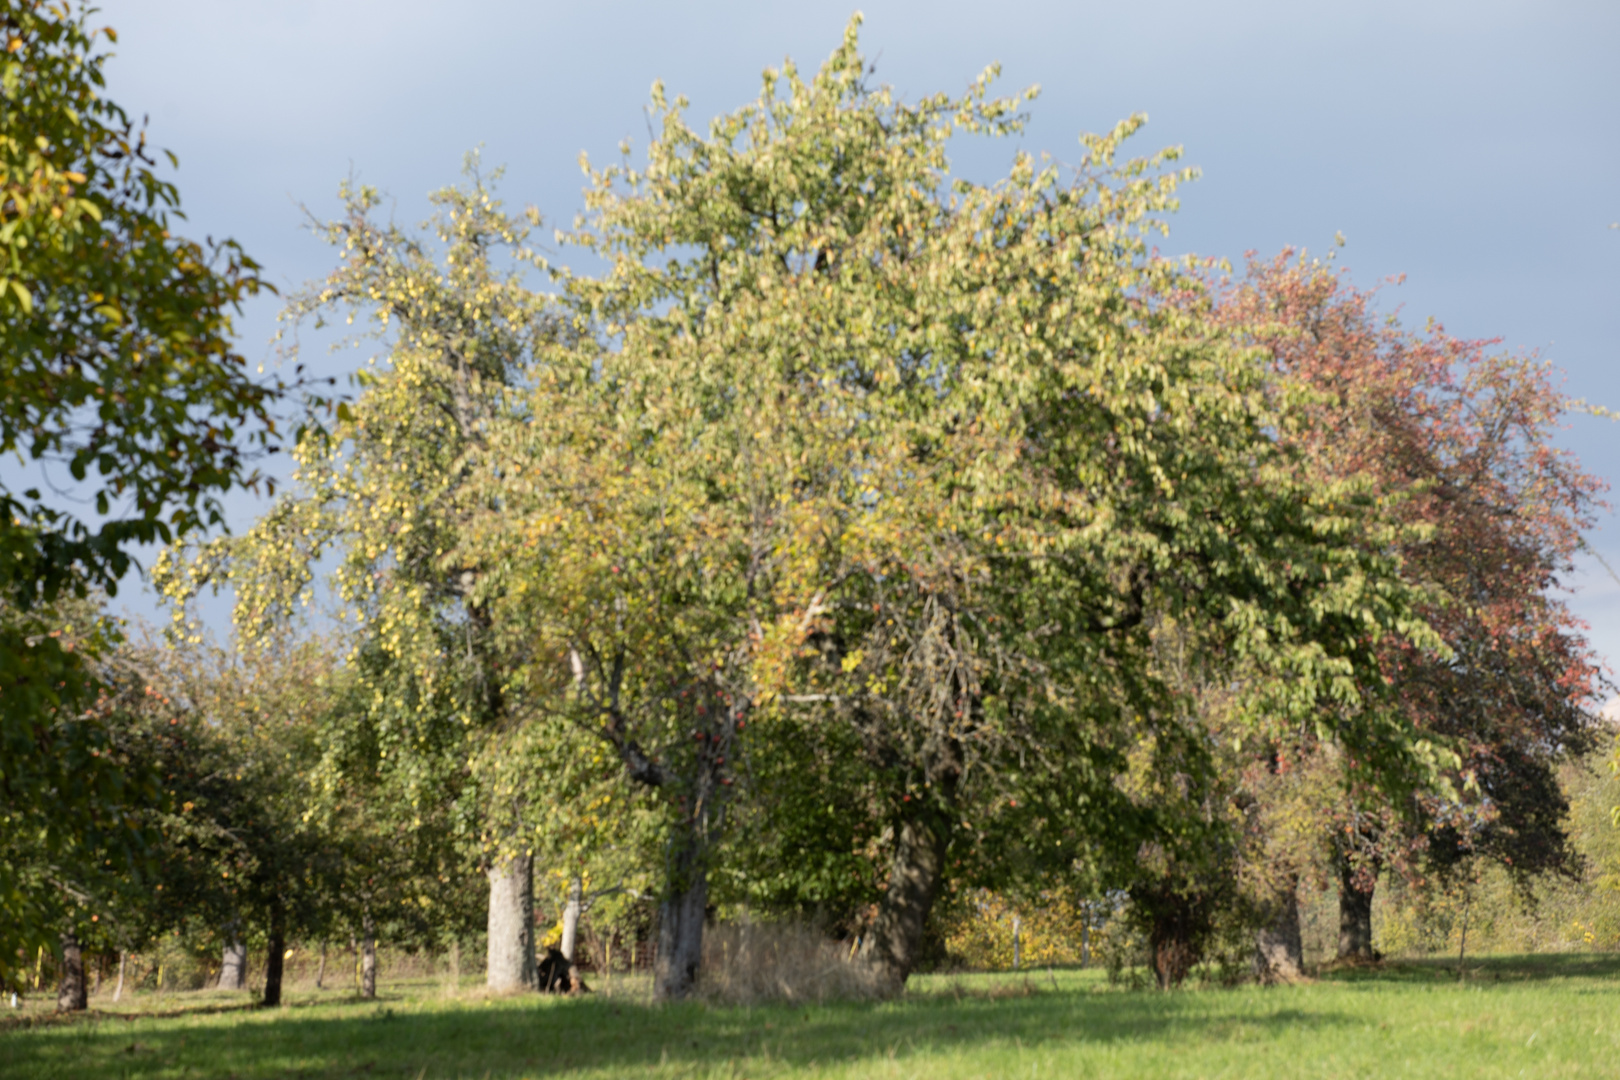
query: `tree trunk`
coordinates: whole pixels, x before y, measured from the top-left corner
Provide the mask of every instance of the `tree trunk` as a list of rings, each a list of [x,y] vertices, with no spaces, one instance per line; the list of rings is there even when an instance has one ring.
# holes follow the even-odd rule
[[[376,979],[377,971],[375,922],[368,905],[363,912],[362,927],[361,992],[362,999],[374,999],[376,995]]]
[[[1167,899],[1161,897],[1160,908],[1149,929],[1149,946],[1151,963],[1159,990],[1169,991],[1181,985],[1199,958],[1200,951],[1194,939],[1192,925],[1196,917],[1189,902],[1177,903],[1178,898],[1173,895]]]
[[[233,924],[229,939],[223,948],[221,969],[217,985],[221,990],[240,990],[246,987],[247,952],[245,944],[236,932]]]
[[[1290,877],[1287,888],[1273,902],[1270,924],[1257,931],[1255,965],[1257,975],[1264,984],[1297,982],[1303,975],[1302,941],[1296,879]]]
[[[1378,959],[1373,947],[1372,922],[1372,910],[1375,882],[1370,878],[1365,881],[1365,892],[1351,863],[1342,857],[1339,861],[1339,916],[1338,959],[1355,962],[1371,962]]]
[[[533,856],[518,855],[489,869],[488,950],[487,985],[490,990],[505,992],[535,989],[537,984],[536,954],[534,936]]]
[[[567,899],[563,911],[563,920],[560,950],[563,956],[572,964],[575,959],[575,951],[578,927],[582,904],[582,880],[577,874],[570,879]]]
[[[707,868],[698,854],[689,847],[670,883],[671,892],[659,907],[659,935],[654,974],[654,995],[656,1000],[673,1000],[689,996],[696,987],[701,960],[707,901]]]
[[[907,979],[919,962],[927,920],[943,871],[946,841],[943,829],[938,829],[921,820],[909,820],[899,826],[892,858],[889,883],[872,926],[865,937],[862,954],[871,965],[887,992],[897,994],[903,991]]]
[[[121,949],[119,954],[118,978],[112,1000],[116,1003],[120,1000],[124,985],[127,956],[127,952]]]
[[[62,961],[61,974],[58,991],[57,1010],[61,1012],[82,1011],[87,1008],[87,991],[82,947],[74,931],[69,929],[61,932]]]
[[[315,985],[317,990],[324,989],[324,975],[327,959],[327,952],[328,944],[324,939],[321,943],[319,962],[316,976]]]
[[[1458,973],[1459,982],[1465,978],[1465,966],[1466,942],[1469,926],[1469,919],[1473,889],[1471,882],[1465,886],[1463,902],[1461,928],[1459,946]]]
[[[262,1002],[265,1007],[275,1007],[281,1004],[283,967],[285,956],[285,915],[280,903],[273,903],[270,913],[264,992]]]

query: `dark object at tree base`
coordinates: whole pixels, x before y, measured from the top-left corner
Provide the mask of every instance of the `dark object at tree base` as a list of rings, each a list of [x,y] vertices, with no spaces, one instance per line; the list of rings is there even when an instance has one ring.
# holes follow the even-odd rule
[[[539,991],[543,993],[576,994],[591,992],[576,968],[558,949],[549,948],[537,966]]]

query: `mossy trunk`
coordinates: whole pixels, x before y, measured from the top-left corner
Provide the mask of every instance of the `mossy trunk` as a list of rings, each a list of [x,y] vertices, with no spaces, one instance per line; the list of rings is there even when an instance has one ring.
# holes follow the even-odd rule
[[[1149,934],[1150,959],[1157,987],[1162,990],[1171,990],[1182,983],[1200,957],[1199,946],[1181,913],[1172,910],[1165,913],[1154,921]]]

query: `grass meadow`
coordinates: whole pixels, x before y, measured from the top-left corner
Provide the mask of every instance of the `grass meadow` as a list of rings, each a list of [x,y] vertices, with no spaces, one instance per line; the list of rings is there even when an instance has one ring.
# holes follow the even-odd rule
[[[1332,973],[1295,987],[1193,988],[1170,993],[1113,986],[1096,970],[918,977],[904,999],[877,1004],[736,1006],[648,1004],[645,983],[617,976],[610,987],[582,998],[498,997],[433,979],[384,983],[375,1002],[339,990],[293,992],[281,1009],[254,1009],[245,993],[194,992],[95,998],[88,1015],[60,1020],[43,1000],[0,1019],[0,1076],[6,1080],[168,1078],[536,1078],[1155,1077],[1620,1077],[1620,956],[1567,954],[1479,959],[1460,981],[1453,966],[1421,960]]]

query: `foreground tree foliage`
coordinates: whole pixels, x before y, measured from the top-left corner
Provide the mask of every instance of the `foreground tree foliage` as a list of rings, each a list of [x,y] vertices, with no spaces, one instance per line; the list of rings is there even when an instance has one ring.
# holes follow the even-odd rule
[[[257,484],[249,448],[269,448],[275,425],[268,411],[280,388],[252,381],[231,342],[231,315],[242,301],[265,288],[255,264],[231,241],[208,247],[178,236],[179,196],[175,186],[158,175],[143,133],[102,91],[105,60],[97,39],[115,40],[112,31],[93,29],[69,2],[7,0],[0,10],[5,47],[0,59],[0,251],[0,451],[62,468],[95,505],[99,526],[43,503],[39,489],[0,492],[0,582],[15,598],[51,597],[64,585],[87,582],[112,592],[129,565],[128,545],[173,537],[222,520],[218,496],[234,486]]]
[[[179,235],[179,192],[159,174],[143,133],[102,91],[110,30],[93,28],[82,5],[41,0],[3,0],[0,11],[0,453],[20,457],[42,480],[22,490],[0,482],[0,809],[10,850],[0,862],[0,981],[11,981],[16,953],[56,933],[49,923],[62,898],[48,896],[57,867],[117,848],[124,873],[134,873],[140,837],[113,838],[129,821],[117,805],[145,781],[121,777],[105,747],[116,737],[102,723],[95,661],[116,635],[91,614],[50,606],[63,594],[113,593],[130,564],[130,545],[173,538],[221,521],[220,496],[230,488],[257,484],[253,455],[273,448],[272,404],[284,386],[251,380],[231,340],[231,315],[264,286],[255,263],[232,242],[202,245]],[[94,516],[76,516],[42,489],[65,484],[94,508]]]

